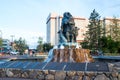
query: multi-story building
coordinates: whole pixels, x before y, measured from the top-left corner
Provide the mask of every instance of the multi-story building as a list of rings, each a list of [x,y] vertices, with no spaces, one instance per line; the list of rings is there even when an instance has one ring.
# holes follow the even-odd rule
[[[105,17],[107,18],[103,18],[102,22],[103,20],[103,26],[105,29],[105,36],[112,35],[112,29],[111,31],[112,26],[116,24],[118,28],[119,27],[120,29],[120,18],[117,18],[115,19],[111,17],[112,18],[109,17]],[[116,22],[115,23],[115,21],[116,21]]]
[[[10,42],[8,39],[3,39],[2,44],[2,51],[5,52],[9,51],[11,49]]]
[[[55,13],[50,13],[47,19],[47,23],[46,21],[47,27],[47,36],[46,40],[47,38],[47,43],[51,43],[53,45],[57,45],[59,40],[58,39],[58,32],[61,28],[61,24],[63,16],[61,16]],[[89,24],[89,20],[87,18],[77,17],[73,16],[75,22],[75,26],[76,26],[81,29],[78,31],[79,35],[77,37],[77,42],[82,42],[83,41],[85,36],[83,35],[86,33],[88,24]],[[115,18],[110,18],[106,17],[106,18],[101,19],[101,23],[104,30],[104,34],[102,35],[106,36],[111,35],[110,29],[112,28],[110,28],[113,22],[113,19]],[[120,19],[118,18],[117,19],[119,25],[120,23]],[[119,26],[120,28],[120,25]]]
[[[53,46],[55,43],[56,38],[55,40],[56,36],[57,38],[56,34],[57,28],[58,30],[57,21],[57,14],[53,13],[54,14],[49,14],[49,16],[48,16],[46,24],[47,24],[47,43],[51,43]]]
[[[55,13],[50,13],[47,19],[47,23],[46,21],[47,27],[47,36],[46,40],[47,38],[47,43],[51,43],[53,45],[57,45],[59,40],[58,37],[58,32],[61,28],[61,24],[63,16],[58,15]],[[77,42],[80,42],[84,40],[84,35],[83,35],[86,31],[87,30],[86,26],[88,25],[88,19],[79,17],[75,17],[73,16],[75,22],[75,26],[81,29],[78,31],[79,35],[77,37]]]

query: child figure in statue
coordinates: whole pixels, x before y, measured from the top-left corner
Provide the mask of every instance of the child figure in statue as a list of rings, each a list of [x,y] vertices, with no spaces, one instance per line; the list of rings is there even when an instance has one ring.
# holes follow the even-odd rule
[[[76,37],[78,34],[78,30],[80,30],[76,27],[75,26],[74,18],[72,16],[69,12],[65,12],[63,15],[61,27],[62,34],[58,34],[60,35],[64,34],[63,35],[64,38],[61,38],[64,39],[65,38],[67,40],[67,42],[76,42]],[[77,33],[77,34],[76,35],[76,33]],[[64,41],[65,41],[66,40],[64,40]]]

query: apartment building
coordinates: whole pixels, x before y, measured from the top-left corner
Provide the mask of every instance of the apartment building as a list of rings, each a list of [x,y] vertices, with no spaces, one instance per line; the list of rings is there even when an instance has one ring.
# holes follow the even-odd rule
[[[102,22],[103,20],[103,27],[105,27],[105,36],[112,35],[112,33],[111,29],[112,25],[116,24],[114,22],[114,18],[110,17],[106,17],[104,18],[103,18]],[[118,27],[120,28],[120,18],[116,18],[116,21],[118,22],[116,22]]]
[[[2,51],[5,52],[9,51],[11,49],[10,42],[8,39],[3,39],[2,46]]]
[[[55,13],[51,13],[53,14],[49,14],[49,16],[48,16],[46,24],[47,24],[47,32],[46,30],[47,34],[46,32],[47,36],[46,40],[47,38],[46,42],[47,40],[47,43],[51,43],[53,45],[57,44],[55,43],[57,38],[56,34],[58,30],[58,26],[56,25],[58,25],[57,20],[57,14]]]

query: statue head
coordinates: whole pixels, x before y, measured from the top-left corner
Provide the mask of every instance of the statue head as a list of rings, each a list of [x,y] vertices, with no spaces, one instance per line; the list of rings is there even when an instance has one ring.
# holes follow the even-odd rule
[[[69,12],[65,12],[63,15],[63,17],[68,18],[72,17],[72,16]]]

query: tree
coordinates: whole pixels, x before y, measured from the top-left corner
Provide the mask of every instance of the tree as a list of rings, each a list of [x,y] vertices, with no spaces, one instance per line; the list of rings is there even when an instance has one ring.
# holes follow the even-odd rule
[[[39,36],[38,41],[37,51],[42,52],[43,52],[43,39],[44,38],[40,37]]]
[[[112,20],[111,18],[110,31],[109,30],[111,38],[115,41],[120,41],[120,20],[118,19],[114,16]]]
[[[15,49],[21,53],[19,54],[23,54],[26,49],[28,49],[28,45],[27,45],[25,40],[20,37],[19,40],[16,40],[14,41],[15,45]]]
[[[49,43],[44,43],[43,46],[43,50],[46,52],[50,52],[48,51],[54,47]]]
[[[0,48],[2,45],[2,38],[0,38]]]
[[[102,49],[105,53],[118,53],[120,48],[120,42],[116,41],[115,41],[109,36],[105,37],[102,37],[101,40],[102,44],[103,42]]]
[[[85,35],[86,36],[85,41],[88,41],[85,43],[89,43],[86,45],[89,45],[89,48],[92,49],[97,49],[95,48],[99,49],[101,44],[100,41],[100,39],[102,35],[101,36],[102,32],[102,28],[100,20],[100,17],[99,12],[98,14],[95,10],[95,8],[92,13],[90,15],[89,21],[89,25],[87,26],[88,30]]]
[[[110,20],[109,31],[106,33],[110,35],[106,36],[105,36],[101,38],[102,46],[102,50],[107,53],[119,53],[120,51],[120,20],[118,19],[114,16],[113,19]]]
[[[38,41],[37,51],[42,52],[49,52],[50,48],[51,50],[53,46],[49,43],[43,43],[43,39],[44,38],[40,37],[39,36]]]
[[[0,52],[2,52],[2,41],[3,41],[1,37],[0,39]]]

